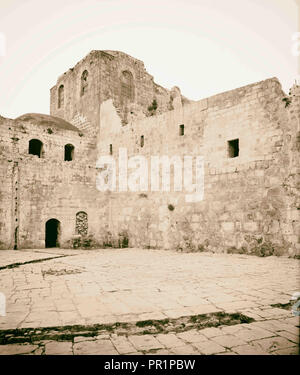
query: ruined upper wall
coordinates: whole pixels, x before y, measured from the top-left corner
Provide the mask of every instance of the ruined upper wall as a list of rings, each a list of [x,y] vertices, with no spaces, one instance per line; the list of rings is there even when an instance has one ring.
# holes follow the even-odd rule
[[[170,91],[156,84],[150,74],[146,72],[143,62],[119,51],[93,51],[82,60],[58,78],[57,84],[51,90],[51,104],[50,111],[51,115],[60,117],[70,122],[86,133],[93,137],[98,133],[100,104],[111,98],[124,126],[134,119],[140,119],[145,117],[163,113],[174,108],[174,103],[180,96],[180,101],[184,104],[190,102],[185,98],[181,96],[179,89],[175,88]]]
[[[111,194],[112,231],[121,229],[127,232],[132,246],[140,246],[221,251],[262,254],[270,253],[296,255],[300,252],[299,235],[299,181],[296,176],[299,172],[299,140],[300,100],[296,89],[287,97],[276,77],[214,96],[172,111],[123,126],[110,100],[101,105],[101,136],[98,142],[98,155],[107,155],[112,143],[113,155],[117,161],[120,147],[127,149],[128,156],[143,155],[147,158],[149,171],[151,156],[155,155],[184,156],[184,155],[203,156],[205,169],[203,202],[185,203],[183,192],[178,192],[158,193],[147,191],[143,194],[131,192]],[[239,155],[233,158],[229,153],[229,143],[233,140],[239,140]],[[180,125],[184,125],[184,135],[179,134]],[[173,211],[168,208],[171,203]]]
[[[119,147],[127,147],[128,153],[157,154],[165,155],[167,154],[180,155],[186,153],[203,155],[208,164],[221,169],[229,166],[257,160],[263,160],[272,154],[270,136],[275,140],[275,136],[280,130],[275,122],[266,120],[266,110],[276,111],[279,105],[284,108],[282,100],[285,95],[277,78],[272,78],[264,81],[249,85],[216,95],[185,106],[179,106],[175,109],[156,116],[130,122],[128,126],[124,127],[111,100],[102,104],[100,113],[101,125],[101,136],[98,143],[98,153],[102,155],[108,153],[109,145],[113,144],[113,149],[117,152]],[[240,153],[238,158],[228,158],[228,146],[227,141],[239,138]],[[180,125],[184,125],[184,136],[180,136]],[[144,136],[144,146],[140,146],[140,137]]]

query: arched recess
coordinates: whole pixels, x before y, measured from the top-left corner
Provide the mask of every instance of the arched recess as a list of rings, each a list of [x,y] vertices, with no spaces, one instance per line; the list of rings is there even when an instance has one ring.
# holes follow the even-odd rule
[[[55,247],[59,247],[60,245],[60,241],[59,243],[60,237],[61,226],[59,220],[53,218],[49,220],[48,220],[45,225],[45,247],[48,248]]]
[[[134,80],[133,76],[131,72],[126,70],[122,72],[121,77],[121,101],[124,103],[133,102],[135,98],[135,91]]]
[[[64,106],[64,85],[60,85],[58,91],[58,108],[60,108]]]
[[[86,212],[82,211],[76,213],[76,233],[80,235],[85,236],[88,234],[88,216]]]
[[[81,84],[80,95],[82,96],[87,92],[88,86],[88,71],[86,70],[84,70],[81,76]]]
[[[42,155],[43,149],[43,144],[40,140],[36,139],[31,139],[29,142],[29,151],[28,149],[29,154],[35,155],[39,157],[39,159]]]

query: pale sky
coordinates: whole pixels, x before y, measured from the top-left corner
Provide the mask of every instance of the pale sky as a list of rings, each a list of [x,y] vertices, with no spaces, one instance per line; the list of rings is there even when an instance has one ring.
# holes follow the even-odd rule
[[[155,82],[169,89],[175,86],[179,86],[183,95],[190,99],[196,100],[272,77],[278,77],[286,93],[299,73],[297,69],[297,58],[292,53],[292,35],[298,31],[297,18],[299,11],[296,4],[297,0],[33,0],[0,0],[0,44],[4,36],[6,48],[0,46],[0,115],[13,118],[28,112],[49,113],[50,89],[56,82],[57,77],[73,66],[92,50],[120,50],[143,61],[148,72],[154,76]]]

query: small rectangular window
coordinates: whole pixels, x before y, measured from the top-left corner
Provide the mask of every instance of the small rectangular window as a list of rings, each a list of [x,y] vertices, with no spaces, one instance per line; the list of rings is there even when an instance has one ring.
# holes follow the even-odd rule
[[[110,143],[110,155],[114,154],[113,153],[112,143],[111,145]]]
[[[239,155],[239,139],[235,139],[227,142],[228,144],[228,157],[231,158],[238,157]]]
[[[65,146],[65,153],[64,160],[67,161],[72,161],[74,158],[74,146],[72,144],[68,144],[66,145]]]
[[[184,135],[184,124],[181,124],[179,127],[179,135],[182,136]]]
[[[140,146],[143,147],[144,145],[144,137],[142,134],[140,141]]]

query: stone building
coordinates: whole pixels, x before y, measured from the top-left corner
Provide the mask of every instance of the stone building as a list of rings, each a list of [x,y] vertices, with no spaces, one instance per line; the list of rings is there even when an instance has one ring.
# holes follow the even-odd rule
[[[156,84],[151,75],[147,73],[142,62],[119,51],[92,51],[74,67],[59,77],[55,86],[51,88],[50,115],[26,114],[15,119],[0,118],[0,249],[44,248],[58,246],[66,248],[116,246],[123,247],[168,248],[191,251],[235,252],[262,255],[299,255],[299,154],[300,88],[296,84],[286,96],[278,80],[273,78],[223,93],[195,102],[184,98],[176,86],[170,91]],[[95,165],[100,156],[110,155],[118,159],[119,148],[126,149],[129,157],[142,154],[149,161],[153,155],[184,158],[185,155],[202,156],[204,161],[204,195],[202,200],[187,200],[184,191],[165,191],[99,191],[95,183],[100,169]],[[168,173],[173,181],[175,165]]]

